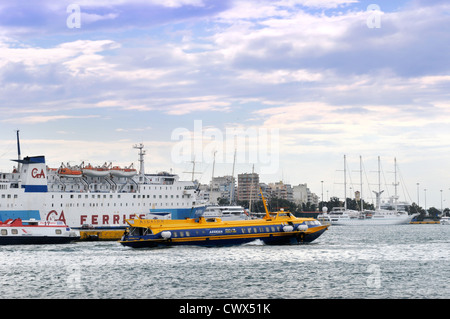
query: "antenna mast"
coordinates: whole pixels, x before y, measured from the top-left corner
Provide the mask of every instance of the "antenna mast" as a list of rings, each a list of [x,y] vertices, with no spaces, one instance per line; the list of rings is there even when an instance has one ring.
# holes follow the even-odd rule
[[[139,173],[141,176],[142,178],[145,174],[144,165],[144,155],[146,155],[146,153],[143,149],[144,147],[143,143],[141,143],[133,146],[133,148],[138,149],[139,149],[139,158],[140,166]]]

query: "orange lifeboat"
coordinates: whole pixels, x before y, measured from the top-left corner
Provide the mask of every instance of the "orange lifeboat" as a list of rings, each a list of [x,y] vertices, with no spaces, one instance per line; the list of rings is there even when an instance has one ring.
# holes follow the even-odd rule
[[[61,176],[66,177],[80,178],[82,176],[82,172],[79,170],[74,170],[67,168],[61,168],[58,170],[58,174]]]

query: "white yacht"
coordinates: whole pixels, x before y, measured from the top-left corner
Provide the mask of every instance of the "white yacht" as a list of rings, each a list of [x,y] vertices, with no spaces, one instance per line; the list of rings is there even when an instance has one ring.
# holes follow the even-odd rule
[[[361,210],[363,211],[348,210],[345,202],[344,207],[334,207],[331,212],[328,213],[326,207],[324,207],[323,213],[319,215],[317,219],[323,223],[328,223],[332,225],[345,225],[349,226],[366,225],[388,225],[409,224],[412,219],[419,214],[410,215],[405,211],[398,210],[397,201],[398,198],[397,193],[397,186],[398,186],[396,174],[396,170],[397,166],[396,159],[394,159],[395,163],[395,194],[393,198],[394,204],[394,210],[381,209],[380,204],[380,195],[384,192],[379,188],[379,192],[374,192],[377,197],[377,209],[373,210]],[[378,156],[378,165],[379,185],[381,185],[380,178],[380,159]],[[344,156],[344,177],[346,172],[346,156]],[[344,188],[346,188],[346,179],[344,178]],[[346,198],[346,193],[343,197]]]
[[[337,208],[332,210],[329,214],[326,212],[318,216],[318,220],[322,222],[327,222],[333,225],[358,226],[359,225],[391,225],[408,224],[415,215],[410,215],[406,212],[391,210],[366,210],[362,212],[349,210],[345,210],[341,208]]]

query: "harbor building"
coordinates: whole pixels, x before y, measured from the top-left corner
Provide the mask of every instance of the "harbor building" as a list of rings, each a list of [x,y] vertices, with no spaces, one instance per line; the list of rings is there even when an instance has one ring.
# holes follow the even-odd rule
[[[260,200],[259,189],[259,174],[255,173],[246,173],[242,174],[238,174],[238,181],[237,200],[242,201],[248,201],[250,200],[255,201]]]
[[[236,182],[234,177],[230,175],[226,175],[228,176],[213,177],[209,188],[209,202],[212,204],[217,204],[219,198],[227,199],[231,203],[233,203],[236,192],[235,190],[236,186]]]
[[[316,194],[311,192],[306,183],[305,184],[301,184],[294,186],[293,187],[293,201],[298,204],[305,204],[309,203],[317,205],[319,204],[319,198]]]

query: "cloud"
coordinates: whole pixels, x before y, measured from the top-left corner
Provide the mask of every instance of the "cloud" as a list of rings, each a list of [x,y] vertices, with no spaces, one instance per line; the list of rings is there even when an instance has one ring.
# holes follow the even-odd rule
[[[370,13],[363,2],[339,0],[211,1],[207,0],[153,1],[135,0],[79,1],[82,11],[82,28],[69,30],[66,25],[66,2],[38,1],[35,7],[21,1],[0,4],[0,110],[4,132],[19,123],[39,130],[39,135],[46,131],[76,132],[69,137],[83,139],[73,123],[91,118],[96,126],[85,130],[117,151],[109,142],[113,139],[133,139],[151,132],[151,138],[163,144],[175,127],[187,127],[196,119],[202,119],[206,125],[223,129],[237,124],[280,129],[280,148],[285,160],[293,164],[299,155],[327,158],[346,151],[403,155],[414,159],[425,150],[437,157],[448,158],[443,147],[450,138],[446,124],[450,121],[448,100],[449,70],[450,5],[445,1],[381,1],[381,28],[369,29],[366,23]],[[413,151],[412,143],[421,149]]]
[[[29,39],[33,36],[58,35],[70,36],[96,32],[100,30],[110,32],[120,32],[126,29],[137,27],[141,28],[151,26],[165,25],[169,23],[177,23],[207,16],[221,10],[227,5],[227,1],[197,0],[156,0],[146,1],[140,0],[124,1],[120,0],[104,1],[81,0],[76,2],[80,9],[81,17],[81,27],[73,29],[67,26],[67,20],[74,12],[67,12],[67,7],[71,4],[66,1],[36,0],[31,7],[26,1],[20,0],[0,5],[0,25],[3,29],[3,33],[13,35],[25,39]]]
[[[148,126],[149,127],[137,128],[127,128],[129,129],[122,128],[118,128],[114,130],[117,132],[142,132],[147,131],[152,129],[152,127]]]
[[[18,123],[24,124],[28,124],[45,123],[53,121],[58,121],[70,119],[80,119],[95,118],[99,118],[99,116],[97,115],[76,116],[68,115],[46,115],[48,116],[40,115],[36,115],[32,116],[29,116],[17,118],[11,118],[3,120],[1,121],[3,122]]]

